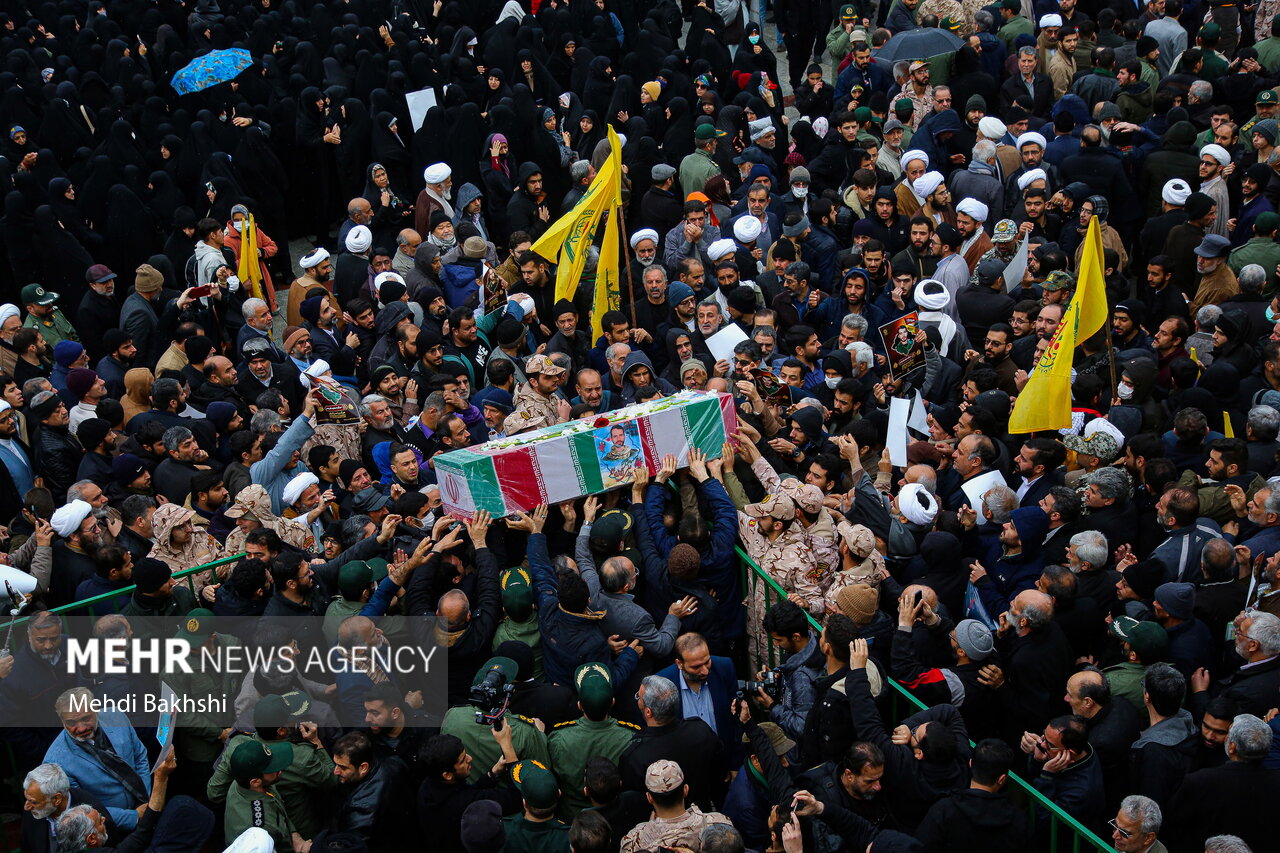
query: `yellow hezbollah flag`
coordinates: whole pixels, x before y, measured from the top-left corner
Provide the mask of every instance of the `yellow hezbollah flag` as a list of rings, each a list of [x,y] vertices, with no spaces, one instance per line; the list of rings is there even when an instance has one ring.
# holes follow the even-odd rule
[[[1076,290],[1059,326],[1022,392],[1017,398],[1010,418],[1008,430],[1011,435],[1065,428],[1071,426],[1071,374],[1074,351],[1077,345],[1097,332],[1108,319],[1104,274],[1103,249],[1097,216],[1090,219],[1079,267]]]
[[[255,219],[251,213],[246,219],[241,237],[241,252],[237,272],[237,276],[253,298],[265,298],[263,294],[263,280],[260,261]]]
[[[623,236],[620,231],[621,177],[622,173],[620,167],[612,170],[614,204],[609,212],[597,267],[595,292],[592,308],[592,341],[603,335],[602,317],[608,310],[621,310],[619,244]],[[608,131],[611,150],[610,160],[620,162],[620,141],[610,124]]]
[[[620,204],[621,168],[620,144],[616,134],[609,126],[611,153],[586,192],[571,211],[556,221],[531,247],[535,253],[557,264],[555,298],[573,300],[600,216]]]

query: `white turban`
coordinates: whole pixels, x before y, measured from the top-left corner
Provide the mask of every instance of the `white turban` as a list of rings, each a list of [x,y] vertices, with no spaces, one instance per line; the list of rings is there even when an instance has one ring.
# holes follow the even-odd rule
[[[1040,168],[1036,168],[1026,172],[1017,178],[1017,185],[1019,190],[1024,190],[1032,183],[1037,180],[1047,180],[1047,176],[1044,170]]]
[[[447,180],[451,175],[451,169],[446,163],[435,163],[425,168],[423,175],[425,183],[431,185],[440,184]]]
[[[993,116],[984,116],[979,122],[978,126],[979,132],[983,137],[991,140],[995,140],[999,139],[1005,135],[1007,131],[1007,126],[999,119]]]
[[[989,214],[989,209],[987,205],[973,198],[965,198],[956,205],[957,212],[964,213],[981,224],[986,220]]]
[[[92,512],[92,506],[84,500],[76,499],[57,509],[51,517],[50,522],[55,532],[61,537],[66,538],[78,531],[81,524]]]
[[[900,165],[905,169],[906,165],[913,160],[922,160],[927,169],[929,165],[929,158],[927,154],[921,150],[917,149],[913,149],[903,153],[900,159]]]
[[[1047,147],[1047,142],[1042,134],[1033,131],[1029,131],[1022,134],[1018,137],[1016,146],[1019,151],[1028,143],[1034,142],[1039,145],[1042,150]]]
[[[1227,165],[1231,160],[1230,155],[1225,148],[1215,143],[1211,143],[1202,147],[1199,152],[1201,156],[1207,155],[1212,157],[1221,166]]]
[[[0,416],[5,412],[10,410],[13,406],[6,400],[0,397]]]
[[[941,173],[934,171],[929,171],[913,182],[912,187],[917,196],[925,200],[943,183],[944,179]]]
[[[1045,14],[1039,20],[1039,24],[1040,28],[1053,27],[1061,27],[1063,23],[1060,15],[1056,14]]]
[[[310,389],[313,383],[312,380],[317,379],[330,371],[330,366],[326,360],[318,359],[313,362],[300,374],[299,379],[304,388]]]
[[[324,247],[317,247],[311,252],[303,256],[299,262],[300,266],[304,269],[311,269],[317,266],[324,261],[330,258],[330,253]]]
[[[1088,439],[1099,432],[1104,432],[1111,436],[1116,443],[1118,450],[1123,450],[1125,443],[1125,438],[1123,432],[1117,427],[1109,421],[1103,418],[1095,418],[1084,426],[1083,434],[1084,438]]]
[[[914,290],[913,295],[918,306],[930,311],[941,311],[949,304],[950,295],[945,285],[935,279],[923,279]]]
[[[12,304],[7,303],[0,306],[0,326],[10,317],[16,316],[20,317],[21,313],[19,308]]]
[[[387,281],[396,281],[402,284],[405,284],[403,277],[394,271],[385,271],[376,276],[373,282],[375,293],[380,293],[381,288]]]
[[[1177,206],[1183,206],[1191,193],[1191,188],[1185,180],[1178,178],[1167,181],[1162,189],[1162,200],[1166,203]],[[0,322],[3,322],[3,312],[0,308]]]
[[[938,509],[936,498],[926,489],[918,483],[908,483],[902,487],[898,495],[898,511],[911,523],[924,526],[931,525],[936,517]]]
[[[774,130],[771,118],[767,116],[749,122],[750,137],[752,142],[756,141]]]
[[[350,230],[345,239],[345,246],[348,252],[355,254],[360,254],[369,250],[372,244],[372,235],[370,229],[364,225],[357,225]]]
[[[734,221],[733,232],[736,239],[743,244],[751,243],[759,237],[762,231],[762,226],[759,220],[755,217],[750,215],[740,217]]]
[[[706,251],[708,259],[713,262],[717,261],[726,256],[731,255],[736,251],[736,247],[732,239],[724,238],[712,242]]]
[[[318,485],[319,481],[315,474],[308,472],[304,472],[296,475],[285,485],[282,491],[282,505],[291,506],[298,501],[304,491],[311,485]]]
[[[646,239],[652,240],[656,247],[659,241],[659,236],[656,230],[646,228],[636,231],[630,239],[630,246],[633,250],[637,248],[638,244],[642,241]]]

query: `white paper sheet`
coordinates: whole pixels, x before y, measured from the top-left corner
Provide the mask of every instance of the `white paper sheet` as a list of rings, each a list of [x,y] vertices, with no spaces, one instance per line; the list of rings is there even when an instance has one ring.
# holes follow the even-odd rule
[[[890,400],[890,408],[887,433],[887,447],[889,451],[891,464],[900,468],[904,468],[908,465],[907,446],[907,430],[908,415],[911,404],[911,400],[895,397]]]
[[[991,471],[963,483],[961,487],[968,500],[969,507],[977,511],[981,509],[983,495],[995,485],[1005,485],[1005,481],[1002,475],[997,471]]]
[[[926,407],[919,391],[917,389],[913,400],[910,414],[907,420],[906,426],[911,429],[924,436],[929,436],[929,430]]]
[[[737,324],[732,324],[706,339],[706,344],[710,352],[717,361],[725,361],[732,363],[734,352],[734,347],[739,343],[748,339],[747,335]]]
[[[421,128],[428,110],[437,105],[435,90],[431,88],[427,88],[418,91],[405,93],[405,97],[409,110],[414,132]]]

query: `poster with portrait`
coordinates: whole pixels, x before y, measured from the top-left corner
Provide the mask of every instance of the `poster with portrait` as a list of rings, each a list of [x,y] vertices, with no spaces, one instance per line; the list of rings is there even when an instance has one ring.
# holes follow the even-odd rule
[[[638,424],[634,419],[593,430],[596,453],[599,463],[604,490],[632,482],[636,468],[644,464],[641,452],[641,440]]]
[[[920,327],[917,312],[911,312],[879,327],[881,337],[887,357],[887,364],[893,379],[897,380],[926,363],[923,348],[915,339]]]

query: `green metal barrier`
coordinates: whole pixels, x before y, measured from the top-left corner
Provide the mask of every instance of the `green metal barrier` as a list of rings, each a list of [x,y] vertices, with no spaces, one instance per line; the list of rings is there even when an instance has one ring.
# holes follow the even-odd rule
[[[82,612],[89,612],[93,605],[120,597],[130,597],[137,587],[132,585],[118,590],[55,608],[50,611],[64,617],[65,628],[65,617]],[[174,579],[185,579],[192,594],[196,596],[195,577],[201,573],[239,560],[244,556],[244,552],[173,573]],[[20,630],[29,620],[30,616],[26,616],[7,622],[0,623],[0,632],[8,633],[12,625],[11,652],[20,643],[25,641],[25,632]]]
[[[1009,773],[1011,792],[1025,797],[1033,826],[1043,811],[1049,820],[1048,853],[1068,850],[1072,853],[1113,853],[1112,846],[1085,827],[1030,784],[1015,774]],[[762,569],[742,548],[738,547],[737,552],[744,573],[744,592],[749,597],[761,592],[767,608],[786,598],[786,591]],[[928,706],[886,673],[881,673],[892,691],[890,698],[891,715],[894,723]],[[765,663],[771,668],[776,666],[778,654],[772,643],[768,643],[764,658],[752,662],[752,672]],[[816,635],[822,631],[822,625],[810,615],[806,616]],[[905,700],[907,713],[899,712]]]

